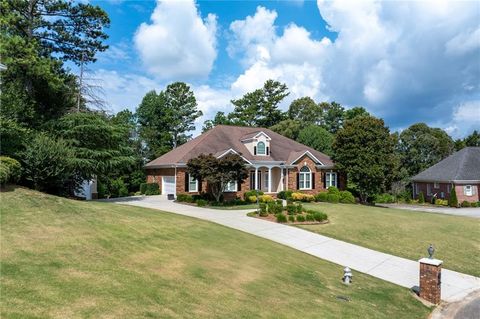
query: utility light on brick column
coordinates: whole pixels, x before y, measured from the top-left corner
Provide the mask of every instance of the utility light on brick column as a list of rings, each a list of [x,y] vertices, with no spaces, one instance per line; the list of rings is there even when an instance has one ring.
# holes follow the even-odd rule
[[[419,260],[420,266],[420,291],[419,296],[424,299],[434,304],[439,304],[441,300],[441,266],[443,262],[442,260],[434,259],[433,256],[435,249],[431,243],[427,250],[429,257],[427,258],[423,258]]]

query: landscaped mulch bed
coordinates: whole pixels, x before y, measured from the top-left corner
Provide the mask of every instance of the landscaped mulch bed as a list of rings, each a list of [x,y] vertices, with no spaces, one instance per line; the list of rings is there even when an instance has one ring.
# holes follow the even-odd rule
[[[298,222],[297,221],[293,222],[288,221],[284,223],[280,223],[280,224],[299,225],[311,225],[328,224],[329,222],[328,218],[327,220],[322,221],[320,222],[316,221],[312,221]],[[259,215],[255,213],[256,214],[248,214],[249,217],[252,217],[277,223],[276,216],[272,214],[270,214],[267,216],[259,216]]]

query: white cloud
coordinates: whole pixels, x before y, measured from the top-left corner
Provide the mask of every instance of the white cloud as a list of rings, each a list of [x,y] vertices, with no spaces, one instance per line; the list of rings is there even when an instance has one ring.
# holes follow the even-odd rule
[[[333,41],[326,38],[317,40],[304,28],[291,23],[281,30],[275,24],[277,13],[259,6],[254,15],[231,23],[230,27],[231,37],[228,51],[231,56],[241,58],[246,68],[231,85],[232,94],[236,96],[261,86],[266,79],[272,78],[286,83],[292,93],[289,99],[307,94],[317,100],[335,100],[347,106],[362,105],[377,116],[384,117],[393,129],[407,126],[416,122],[439,123],[445,127],[451,126],[450,118],[458,117],[461,101],[479,100],[480,92],[480,35],[478,3],[472,2],[425,1],[413,2],[346,1],[327,1],[319,0],[317,4],[321,15],[328,25],[328,29],[338,34]]]
[[[470,134],[474,129],[479,130],[480,128],[480,100],[475,100],[471,101],[465,102],[456,106],[453,113],[453,117],[446,128],[448,133],[455,137],[461,137]]]
[[[155,77],[169,80],[203,78],[207,77],[211,70],[217,55],[216,48],[216,31],[217,27],[216,16],[210,13],[203,21],[193,0],[183,1],[168,0],[159,2],[151,16],[151,23],[142,23],[134,36],[135,45],[146,69]]]

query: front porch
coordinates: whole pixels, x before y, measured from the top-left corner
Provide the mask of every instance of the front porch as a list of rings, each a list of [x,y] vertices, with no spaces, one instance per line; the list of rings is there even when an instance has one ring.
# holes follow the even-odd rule
[[[288,176],[287,169],[279,166],[256,166],[250,167],[249,180],[249,190],[258,190],[263,192],[267,194],[275,194],[286,189],[288,184]]]

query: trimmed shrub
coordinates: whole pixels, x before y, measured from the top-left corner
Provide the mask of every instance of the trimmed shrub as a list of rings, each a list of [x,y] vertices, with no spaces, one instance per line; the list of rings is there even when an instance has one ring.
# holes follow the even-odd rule
[[[259,204],[260,212],[262,212],[268,214],[268,207],[266,203],[261,203]]]
[[[461,207],[471,207],[471,203],[467,201],[463,201],[461,204]]]
[[[340,192],[338,188],[334,186],[330,186],[327,190],[329,194],[333,194],[340,195]]]
[[[458,201],[456,193],[455,187],[452,187],[451,193],[449,198],[448,203],[450,207],[458,207]]]
[[[0,164],[0,184],[2,185],[6,184],[9,179],[10,174],[9,170],[7,166],[1,163]]]
[[[303,210],[303,206],[299,203],[298,203],[294,206],[296,206],[296,214],[301,214]]]
[[[305,216],[305,220],[308,221],[315,221],[314,215],[312,214],[308,214]]]
[[[147,183],[147,186],[145,191],[145,195],[159,195],[160,193],[159,189],[159,185],[156,183]]]
[[[418,203],[421,204],[425,203],[425,198],[423,192],[420,192],[418,196]]]
[[[256,203],[257,201],[257,196],[253,195],[254,196],[250,196],[247,198],[248,202],[252,203]]]
[[[337,194],[328,194],[327,199],[328,202],[333,203],[339,203],[340,199],[340,196]]]
[[[305,217],[302,215],[297,215],[296,218],[297,222],[305,222]]]
[[[283,205],[281,204],[275,203],[277,202],[271,202],[273,203],[268,203],[268,208],[269,212],[274,214],[278,214],[283,212]]]
[[[355,199],[352,193],[348,191],[341,191],[340,194],[340,203],[351,204],[355,204]]]
[[[273,197],[270,195],[263,195],[259,196],[259,202],[269,203],[274,201]]]
[[[287,199],[292,197],[293,191],[289,190],[285,191],[282,191],[277,194],[277,198],[284,199],[286,200]]]
[[[194,202],[193,196],[192,196],[188,194],[178,194],[177,197],[177,201],[180,202],[186,202],[190,203]]]
[[[382,194],[379,194],[375,195],[375,203],[393,203],[395,202],[395,198],[393,195],[386,193]]]
[[[315,196],[315,200],[318,202],[327,202],[328,200],[328,193],[326,192],[321,192],[319,193]]]
[[[21,176],[21,167],[20,163],[16,160],[12,158],[5,156],[0,156],[0,161],[1,165],[6,167],[8,171],[8,177],[6,181],[7,182],[17,183]]]
[[[301,193],[295,192],[297,193],[292,193],[292,196],[291,196],[293,200],[305,202],[310,202],[315,200],[315,197],[312,195]]]
[[[327,215],[325,213],[321,212],[316,212],[313,214],[315,221],[316,221],[320,222],[326,220],[327,220]]]
[[[197,206],[202,207],[206,206],[208,203],[208,201],[203,199],[198,199],[196,202]]]
[[[439,198],[435,199],[435,205],[446,206],[448,206],[448,200],[438,199]]]
[[[147,187],[147,183],[141,183],[140,186],[140,194],[145,194]]]
[[[286,215],[282,214],[277,214],[276,217],[277,222],[282,223],[286,223],[287,221],[287,219]]]
[[[248,200],[250,196],[255,196],[256,198],[257,194],[257,190],[250,190],[244,193],[244,199],[247,200]],[[265,194],[261,191],[258,191],[258,195],[260,196]],[[256,199],[255,200],[256,202]]]
[[[292,215],[296,214],[296,211],[297,209],[295,204],[288,204],[286,207],[286,208],[288,215]]]
[[[288,217],[288,221],[291,222],[295,222],[295,216],[291,215],[289,216]]]

